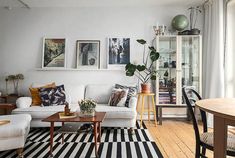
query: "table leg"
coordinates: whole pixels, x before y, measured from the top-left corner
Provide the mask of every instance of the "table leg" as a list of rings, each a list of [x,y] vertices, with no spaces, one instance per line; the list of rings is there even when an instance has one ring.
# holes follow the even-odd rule
[[[220,118],[220,117],[214,115],[214,158],[226,158],[227,139],[227,126],[224,118]]]
[[[100,144],[101,142],[101,125],[99,121],[98,126],[98,140]]]
[[[62,133],[62,144],[64,144],[64,133]],[[62,126],[64,126],[64,122],[62,122]]]
[[[94,135],[95,147],[95,151],[96,157],[98,157],[98,153],[97,140],[97,122],[94,122]]]
[[[154,115],[154,119],[155,127],[157,123],[156,118],[157,118],[156,114],[155,105],[154,96],[152,96],[152,107]]]
[[[136,110],[138,112],[139,112],[139,108],[140,100],[140,95],[138,95],[137,103]]]
[[[162,125],[162,107],[159,106],[158,109],[159,107],[159,125]]]
[[[149,102],[150,98],[150,97],[147,96],[147,100],[148,108],[148,121],[150,124],[150,100]]]
[[[50,156],[53,157],[53,144],[54,130],[54,122],[51,122],[50,131]]]
[[[144,96],[142,96],[142,100],[141,111],[141,116],[140,127],[142,127],[143,116],[144,110]]]

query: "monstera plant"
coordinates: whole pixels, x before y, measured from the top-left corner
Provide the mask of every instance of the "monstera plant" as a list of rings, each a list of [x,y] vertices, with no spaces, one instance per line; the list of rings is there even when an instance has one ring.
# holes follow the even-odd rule
[[[141,87],[141,92],[144,93],[149,93],[150,91],[150,87],[149,80],[156,80],[157,71],[154,69],[153,68],[153,67],[155,63],[158,59],[159,58],[159,54],[153,46],[148,46],[146,41],[142,39],[138,39],[137,42],[144,46],[143,59],[143,63],[138,65],[133,63],[129,63],[125,66],[126,76],[135,76],[142,82]],[[146,47],[148,47],[148,51],[146,51]]]

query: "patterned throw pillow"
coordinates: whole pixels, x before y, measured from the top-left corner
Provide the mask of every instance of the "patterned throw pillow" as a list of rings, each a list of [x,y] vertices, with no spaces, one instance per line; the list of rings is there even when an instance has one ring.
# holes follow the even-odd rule
[[[128,90],[129,89],[121,89],[113,88],[112,93],[109,100],[109,103],[107,103],[111,106],[114,106],[125,107],[125,103],[127,98]]]
[[[64,85],[59,85],[61,86],[58,86],[54,88],[40,88],[39,91],[41,98],[42,102],[42,106],[51,106],[64,105],[66,101]]]
[[[122,89],[128,89],[127,100],[126,98],[125,106],[128,107],[129,107],[129,104],[130,98],[137,95],[137,87],[131,86],[126,86],[118,84],[115,84],[115,88]]]

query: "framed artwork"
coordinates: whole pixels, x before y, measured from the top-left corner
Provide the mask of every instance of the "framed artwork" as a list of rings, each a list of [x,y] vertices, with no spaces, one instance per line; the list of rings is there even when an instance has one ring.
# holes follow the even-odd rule
[[[66,54],[65,50],[66,44],[66,39],[64,38],[44,38],[43,41],[43,51],[42,64],[42,68],[65,68],[66,64]]]
[[[129,63],[130,61],[130,38],[108,38],[108,56],[107,60],[108,68],[115,67],[122,67]]]
[[[76,46],[77,58],[77,68],[82,69],[91,69],[93,68],[98,69],[99,67],[100,61],[100,41],[98,40],[77,40]]]

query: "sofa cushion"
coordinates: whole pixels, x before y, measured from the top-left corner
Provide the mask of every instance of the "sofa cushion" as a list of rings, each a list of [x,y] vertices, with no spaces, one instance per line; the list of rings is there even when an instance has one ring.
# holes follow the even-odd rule
[[[56,86],[54,82],[50,84],[40,85],[42,84],[35,84],[31,85],[31,87],[29,88],[32,98],[32,105],[35,105],[40,106],[41,104],[41,98],[39,94],[39,88],[45,88],[54,87]]]
[[[112,91],[109,101],[108,105],[109,104],[111,106],[119,106],[123,107],[125,106],[126,98],[127,100],[127,95],[129,90],[127,89],[121,89],[113,88]]]
[[[33,117],[31,118],[43,119],[50,116],[51,115],[57,112],[64,111],[64,105],[60,105],[56,106],[50,106],[42,107],[36,106],[32,106],[28,108],[19,109],[19,108],[13,110],[12,113],[15,114],[19,114],[26,113],[31,115]],[[73,112],[78,110],[79,108],[78,104],[71,104],[70,107]]]
[[[91,99],[95,101],[99,104],[107,104],[109,101],[109,99],[111,95],[112,89],[115,86],[111,85],[91,85],[93,84],[86,86],[85,97],[85,99]]]
[[[85,87],[84,85],[65,85],[65,90],[66,94],[69,94],[70,100],[72,104],[78,104],[78,100],[79,101],[83,99],[84,99],[84,95]]]
[[[123,118],[132,119],[136,118],[137,113],[135,109],[126,107],[122,107],[110,106],[107,104],[97,104],[96,109],[97,112],[106,112],[106,114],[105,118],[112,118],[121,119]]]
[[[0,116],[0,120],[10,120],[10,122],[11,123],[0,126],[0,140],[1,138],[5,138],[14,137],[26,135],[25,134],[30,125],[31,117],[29,114],[21,114],[19,115],[6,115]]]
[[[115,84],[115,88],[126,89],[128,89],[129,90],[127,96],[126,103],[125,101],[125,106],[128,107],[129,105],[130,98],[137,95],[137,87],[135,86],[128,86],[117,84]]]
[[[64,96],[66,96],[65,92],[64,85],[59,85],[61,86],[57,86],[53,88],[40,88],[39,91],[41,98],[42,102],[42,106],[53,106],[64,105],[66,101],[66,97]]]

